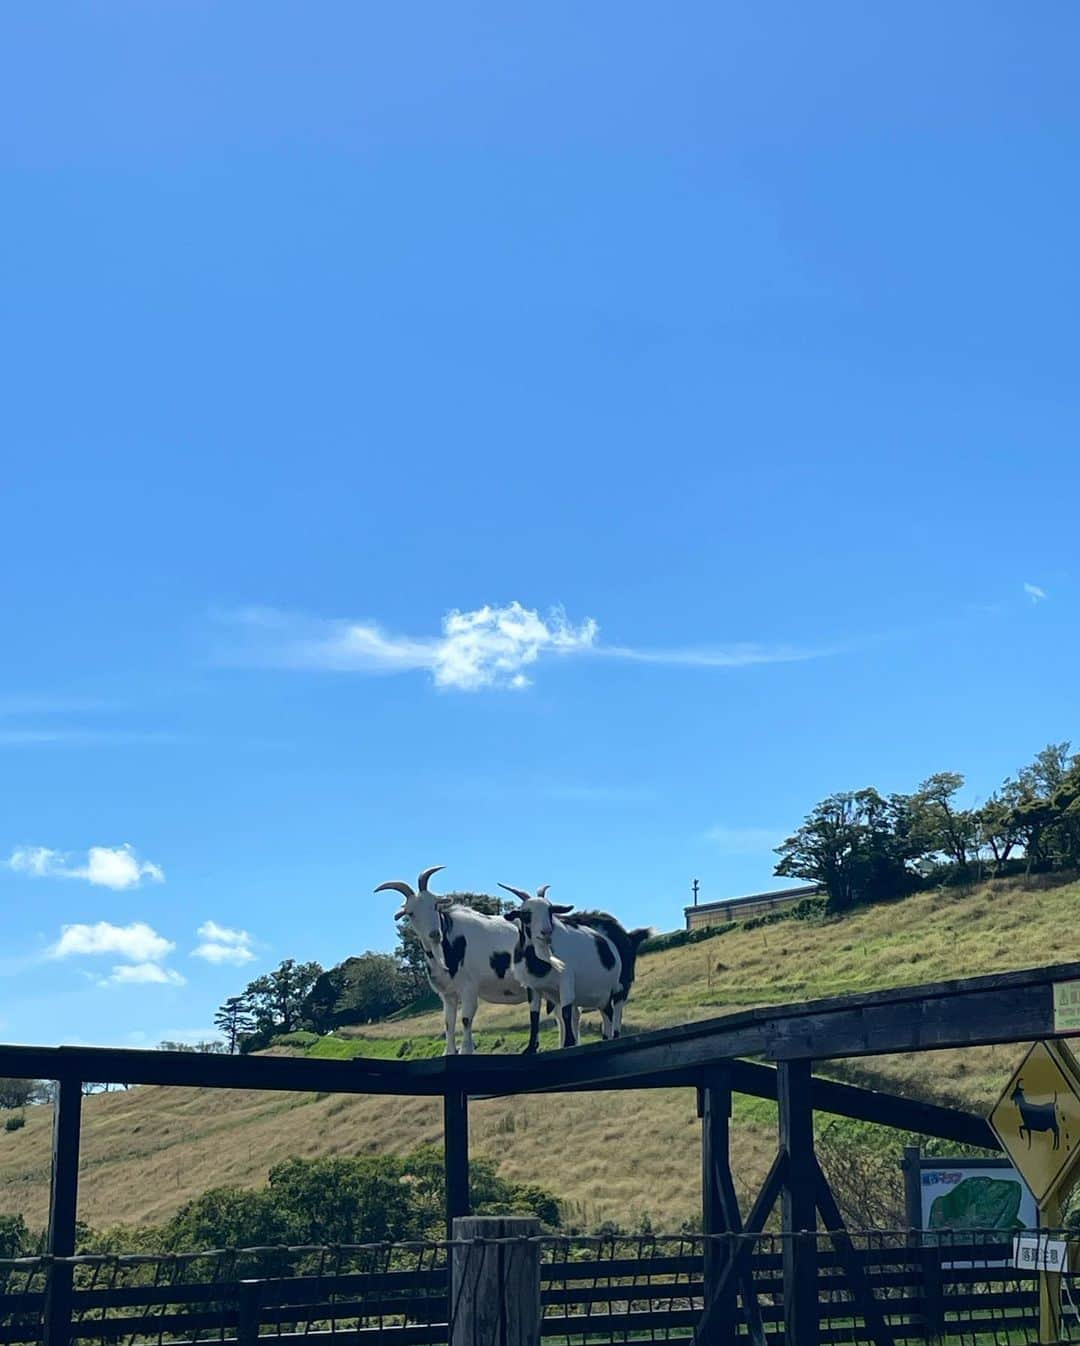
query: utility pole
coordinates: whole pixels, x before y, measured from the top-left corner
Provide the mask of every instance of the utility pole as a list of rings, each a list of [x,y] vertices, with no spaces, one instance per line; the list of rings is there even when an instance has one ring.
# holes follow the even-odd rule
[[[693,905],[696,907],[698,904],[698,897],[700,884],[698,879],[694,878],[692,882]]]

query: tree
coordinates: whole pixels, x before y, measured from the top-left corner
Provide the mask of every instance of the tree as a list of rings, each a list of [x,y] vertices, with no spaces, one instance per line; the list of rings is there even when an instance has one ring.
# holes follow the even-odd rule
[[[952,863],[962,869],[966,867],[977,842],[977,824],[975,812],[957,808],[956,796],[964,784],[964,776],[954,772],[938,772],[924,780],[911,800],[917,826],[922,828],[921,843],[928,853],[943,852]]]
[[[218,1248],[246,1248],[287,1242],[286,1228],[273,1201],[266,1191],[253,1191],[236,1187],[221,1187],[206,1191],[180,1208],[165,1227],[165,1246],[171,1250]]]
[[[387,1017],[415,998],[412,979],[394,955],[368,952],[348,960],[318,977],[303,1006],[303,1016],[316,1032],[328,1032],[344,1024],[369,1022]]]
[[[826,890],[828,911],[843,911],[860,902],[868,902],[901,895],[910,891],[916,882],[907,863],[926,852],[910,797],[896,795],[885,798],[870,787],[856,792],[834,794],[816,806],[799,830],[776,849],[780,859],[775,870],[778,876],[802,878],[822,885]]]
[[[1,1214],[0,1219],[0,1259],[15,1259],[29,1254],[33,1251],[31,1238],[24,1219],[22,1215]],[[6,1272],[0,1269],[0,1289],[6,1288]]]
[[[413,1196],[404,1180],[401,1161],[391,1156],[362,1156],[358,1157],[328,1157],[311,1160],[291,1158],[273,1167],[269,1173],[269,1194],[290,1242],[297,1244],[349,1244],[398,1241],[423,1235],[417,1220]]]
[[[1028,873],[1051,868],[1056,864],[1073,864],[1080,853],[1080,810],[1072,811],[1074,787],[1080,786],[1080,755],[1072,755],[1070,741],[1049,745],[1038,753],[1033,762],[1019,772],[1015,778],[1006,782],[1003,791],[1012,804],[1010,821],[1025,852]]]
[[[1002,874],[1013,850],[1019,844],[1020,838],[1013,816],[1012,807],[1003,795],[994,793],[976,813],[976,836],[979,844],[989,849],[994,861],[994,870],[997,875]]]
[[[282,961],[277,969],[256,979],[247,985],[244,995],[253,1014],[255,1030],[265,1038],[275,1034],[290,1033],[301,1027],[303,1003],[324,969],[316,962],[298,963],[294,958]]]
[[[0,1077],[0,1109],[20,1109],[37,1102],[40,1096],[41,1081]]]
[[[241,1039],[249,1034],[254,1027],[255,1020],[246,994],[228,997],[215,1014],[214,1025],[223,1034],[229,1054],[235,1054],[238,1050]]]
[[[1032,794],[1048,799],[1063,785],[1070,769],[1080,763],[1080,757],[1072,754],[1070,740],[1049,744],[1037,754],[1033,762],[1019,774],[1030,788]]]

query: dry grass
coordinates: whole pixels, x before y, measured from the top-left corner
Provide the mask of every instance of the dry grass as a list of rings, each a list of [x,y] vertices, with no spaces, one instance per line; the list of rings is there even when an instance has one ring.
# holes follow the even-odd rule
[[[1080,957],[1080,884],[1026,888],[1014,882],[968,891],[920,894],[902,903],[867,910],[841,921],[813,924],[790,921],[644,957],[628,1017],[631,1029],[709,1017],[737,1008],[1031,966]],[[272,1163],[289,1156],[402,1150],[440,1137],[440,1109],[432,1101],[146,1088],[92,1097],[85,1106],[80,1217],[95,1226],[162,1221],[193,1194],[222,1183],[260,1185]],[[575,1222],[591,1225],[609,1218],[626,1225],[647,1212],[658,1227],[675,1228],[699,1209],[699,1134],[691,1092],[664,1090],[633,1095],[590,1094],[476,1103],[473,1109],[473,1153],[497,1159],[505,1176],[542,1183],[557,1191]],[[991,1103],[1019,1057],[1018,1048],[988,1048],[836,1063],[829,1071],[841,1078],[983,1110]],[[0,1212],[22,1212],[33,1227],[44,1223],[48,1185],[50,1109],[34,1108],[22,1130],[0,1134]],[[735,1172],[742,1192],[751,1192],[765,1171],[774,1145],[774,1112],[753,1100],[739,1100],[734,1127]],[[436,1015],[362,1030],[365,1037],[421,1040],[440,1029]],[[484,1007],[483,1024],[490,1028],[520,1027],[520,1010]],[[575,1163],[551,1162],[572,1138]]]

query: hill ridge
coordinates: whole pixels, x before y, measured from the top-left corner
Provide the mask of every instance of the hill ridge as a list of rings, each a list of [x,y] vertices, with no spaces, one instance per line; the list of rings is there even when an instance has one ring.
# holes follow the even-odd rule
[[[642,955],[627,1017],[629,1027],[661,1027],[755,1006],[1030,967],[1080,957],[1080,883],[1004,880],[970,889],[941,889],[826,921],[789,920]],[[225,1184],[261,1186],[271,1165],[290,1156],[404,1151],[441,1137],[441,1113],[437,1100],[332,1096],[145,1087],[87,1098],[84,1110],[80,1218],[99,1229],[116,1224],[159,1223],[199,1190]],[[676,1228],[699,1210],[699,1129],[692,1090],[645,1090],[628,1106],[625,1095],[583,1094],[475,1102],[472,1107],[472,1152],[497,1159],[506,1177],[529,1182],[540,1172],[579,1224],[650,1217],[657,1227]],[[1022,1048],[984,1048],[919,1057],[866,1058],[823,1068],[834,1077],[983,1111],[1007,1078]],[[25,1128],[0,1135],[0,1213],[22,1213],[33,1228],[44,1224],[48,1187],[51,1108],[29,1108]],[[440,1052],[440,1015],[426,1013],[294,1047],[313,1055],[429,1056]],[[776,1149],[772,1105],[739,1098],[733,1126],[733,1151],[740,1192],[753,1190]],[[527,1033],[513,1007],[483,1006],[477,1019],[480,1050],[516,1050]],[[575,1164],[552,1167],[544,1139],[553,1130],[576,1137]],[[607,1157],[633,1133],[635,1163],[613,1171]],[[647,1186],[634,1170],[650,1173]]]

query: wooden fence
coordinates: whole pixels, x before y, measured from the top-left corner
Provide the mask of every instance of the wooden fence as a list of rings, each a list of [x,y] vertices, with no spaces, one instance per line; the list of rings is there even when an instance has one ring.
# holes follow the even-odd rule
[[[167,1257],[95,1257],[74,1259],[71,1341],[81,1343],[245,1343],[273,1339],[299,1342],[306,1338],[379,1346],[444,1346],[450,1339],[473,1342],[467,1326],[454,1328],[460,1284],[449,1286],[448,1243],[333,1249],[265,1249]],[[590,1346],[646,1341],[692,1344],[704,1312],[704,1254],[748,1257],[753,1294],[741,1288],[735,1315],[708,1342],[758,1342],[768,1346],[784,1341],[784,1234],[716,1240],[695,1236],[599,1239],[548,1238],[527,1241],[539,1247],[543,1339]],[[1012,1248],[999,1235],[923,1243],[913,1234],[853,1233],[849,1235],[879,1306],[888,1339],[895,1342],[1010,1343],[1037,1342],[1037,1293],[1034,1277],[1011,1267]],[[880,1331],[861,1320],[843,1267],[827,1234],[793,1236],[814,1241],[820,1343],[880,1342]],[[42,1342],[46,1283],[52,1262],[45,1258],[0,1263],[0,1343],[29,1344]],[[1080,1328],[1072,1301],[1080,1298],[1076,1278],[1063,1279],[1062,1341],[1080,1340]],[[263,1269],[277,1274],[238,1274]]]

